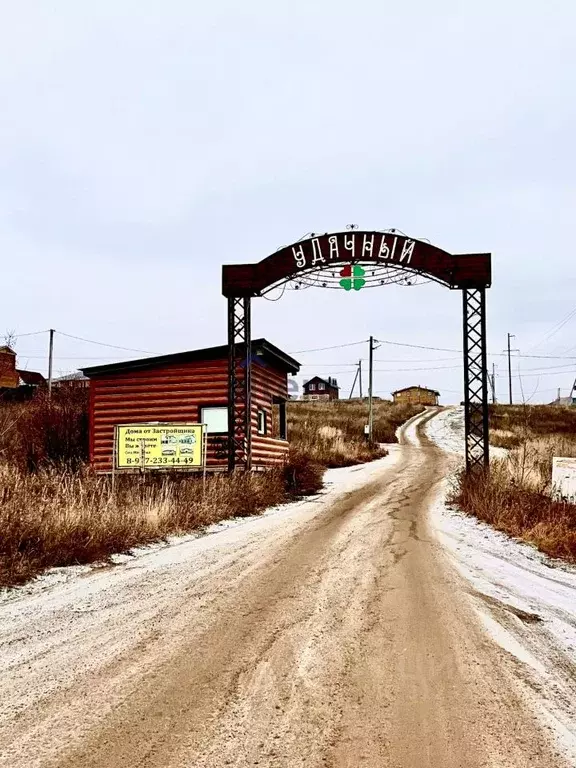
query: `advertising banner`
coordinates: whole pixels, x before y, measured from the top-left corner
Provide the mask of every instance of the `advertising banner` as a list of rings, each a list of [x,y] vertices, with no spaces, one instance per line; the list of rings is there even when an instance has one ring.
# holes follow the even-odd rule
[[[118,425],[115,428],[115,469],[192,469],[203,468],[205,463],[205,425],[184,423],[156,423],[152,424],[141,423],[137,424]]]

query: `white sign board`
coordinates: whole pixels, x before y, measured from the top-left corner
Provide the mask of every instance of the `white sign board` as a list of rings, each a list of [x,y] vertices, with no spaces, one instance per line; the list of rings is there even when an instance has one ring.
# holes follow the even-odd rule
[[[558,457],[553,457],[552,479],[552,483],[555,495],[560,498],[572,501],[576,501],[576,458]]]

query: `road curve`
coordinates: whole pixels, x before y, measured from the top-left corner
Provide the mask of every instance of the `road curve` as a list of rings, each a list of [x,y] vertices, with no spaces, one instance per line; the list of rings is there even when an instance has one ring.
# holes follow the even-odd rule
[[[402,431],[395,461],[384,462],[380,474],[363,486],[280,523],[242,529],[225,551],[211,546],[221,534],[197,540],[204,555],[151,571],[143,564],[107,576],[106,599],[97,593],[99,575],[87,576],[81,598],[72,603],[65,589],[52,591],[35,619],[33,601],[25,624],[26,608],[10,607],[11,634],[0,635],[3,669],[0,684],[0,768],[221,768],[228,766],[332,768],[558,768],[565,766],[522,697],[510,659],[482,630],[459,578],[427,525],[428,508],[447,469],[447,456],[424,437],[422,426],[435,412],[429,412],[411,421]]]

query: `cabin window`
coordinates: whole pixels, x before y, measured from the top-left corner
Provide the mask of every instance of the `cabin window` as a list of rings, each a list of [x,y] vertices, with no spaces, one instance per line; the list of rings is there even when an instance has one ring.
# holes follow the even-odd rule
[[[309,387],[309,391],[315,391],[316,387],[315,388],[315,384],[310,384]]]
[[[321,382],[319,383],[318,384],[318,390],[320,391],[324,391],[325,389],[325,384]]]
[[[202,407],[200,410],[200,422],[207,425],[207,434],[226,434],[228,431],[228,409],[225,405],[221,407]]]
[[[286,400],[278,397],[273,397],[271,428],[271,435],[275,438],[284,440],[288,439],[287,438]]]
[[[257,413],[258,434],[262,435],[266,435],[267,431],[267,415],[265,410],[259,409]]]

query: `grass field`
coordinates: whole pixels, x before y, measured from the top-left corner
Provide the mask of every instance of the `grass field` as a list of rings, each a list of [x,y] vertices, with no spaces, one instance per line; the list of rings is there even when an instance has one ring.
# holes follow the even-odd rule
[[[326,467],[345,466],[371,460],[385,454],[381,448],[367,446],[363,434],[368,405],[354,402],[327,404],[290,403],[288,412],[291,441],[289,462],[269,472],[208,477],[205,488],[199,479],[180,476],[120,476],[113,490],[108,476],[95,476],[87,465],[87,400],[84,391],[56,394],[51,404],[41,397],[23,404],[0,403],[0,587],[20,583],[47,568],[106,559],[110,554],[162,539],[168,535],[191,531],[230,517],[257,514],[269,506],[319,491]],[[378,440],[393,441],[395,428],[419,409],[398,408],[389,403],[376,403],[375,434]]]
[[[374,401],[374,446],[369,446],[364,435],[364,428],[368,421],[368,407],[366,401],[343,401],[315,402],[296,401],[288,404],[288,424],[292,451],[326,467],[338,467],[368,461],[384,454],[385,450],[380,447],[380,443],[391,443],[396,442],[395,432],[400,425],[416,414],[423,410],[423,406],[403,405],[395,405],[388,401]]]
[[[470,477],[462,475],[452,499],[465,511],[509,534],[524,539],[550,555],[576,562],[576,505],[555,499],[552,486],[552,456],[576,457],[576,408],[537,405],[501,406],[490,407],[491,444],[508,449],[506,458],[492,461],[490,472]]]

